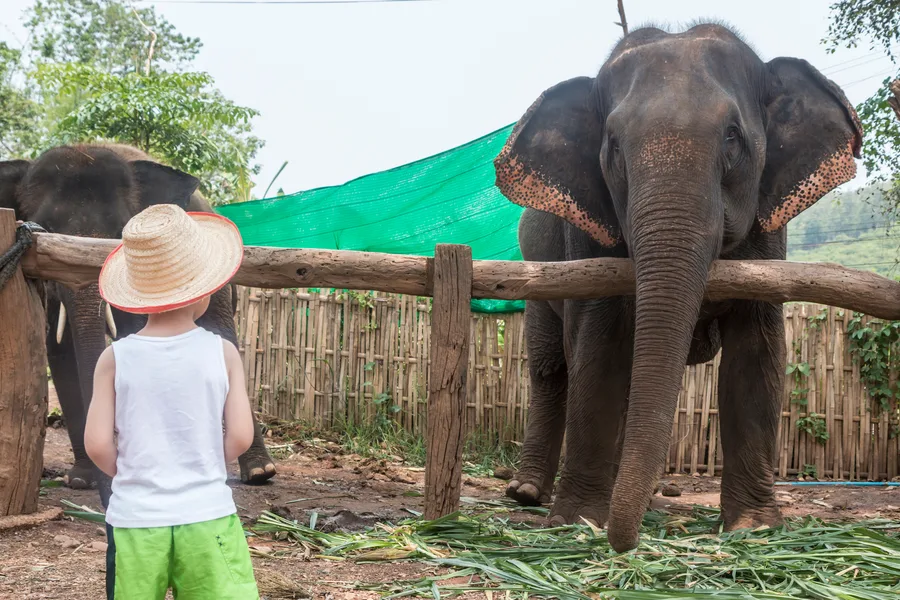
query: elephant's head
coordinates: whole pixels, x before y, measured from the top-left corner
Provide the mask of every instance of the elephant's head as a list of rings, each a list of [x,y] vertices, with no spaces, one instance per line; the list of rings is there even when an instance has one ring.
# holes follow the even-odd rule
[[[677,35],[651,28],[634,31],[619,42],[595,78],[574,78],[548,89],[519,120],[501,154],[495,160],[498,187],[512,202],[559,215],[607,247],[624,246],[636,264],[636,317],[633,367],[623,451],[610,509],[609,540],[618,552],[636,547],[641,519],[665,461],[682,377],[712,260],[730,254],[748,239],[783,235],[786,223],[834,187],[853,178],[863,138],[859,120],[841,89],[805,61],[781,57],[764,64],[734,33],[719,25],[703,24]]]
[[[131,217],[152,204],[173,203],[185,208],[200,182],[186,173],[152,161],[133,158],[145,155],[134,149],[124,152],[120,146],[83,145],[55,147],[32,161],[16,161],[0,162],[0,207],[15,209],[18,219],[34,221],[53,233],[100,238],[119,238],[126,223]],[[71,332],[78,364],[78,373],[83,398],[88,402],[92,391],[93,371],[100,353],[105,349],[107,328],[114,331],[116,323],[108,306],[103,303],[96,284],[74,291],[60,285],[49,285],[50,296],[60,301],[60,320],[50,325],[58,327],[57,336],[60,340],[67,325]],[[119,312],[118,319],[128,318]]]

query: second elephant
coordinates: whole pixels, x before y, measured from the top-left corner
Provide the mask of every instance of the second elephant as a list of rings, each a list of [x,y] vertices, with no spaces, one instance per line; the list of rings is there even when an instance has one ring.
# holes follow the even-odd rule
[[[195,177],[159,163],[140,150],[120,144],[92,144],[51,148],[33,161],[20,160],[0,162],[0,207],[15,209],[18,219],[36,222],[50,232],[86,237],[120,239],[124,225],[131,217],[152,204],[174,203],[189,211],[213,212],[197,189],[199,182]],[[106,346],[106,336],[121,337],[137,332],[147,319],[113,309],[101,301],[96,283],[76,292],[60,284],[47,282],[48,318],[47,352],[52,377],[60,400],[76,462],[66,476],[69,487],[82,488],[106,482],[85,453],[83,435],[86,412],[92,393],[94,369],[99,356]],[[209,309],[197,323],[237,345],[234,321],[235,294],[230,284],[212,296]],[[242,480],[247,483],[261,483],[275,475],[275,466],[266,449],[257,422],[253,445],[239,460]],[[101,493],[105,506],[109,491],[102,484]]]

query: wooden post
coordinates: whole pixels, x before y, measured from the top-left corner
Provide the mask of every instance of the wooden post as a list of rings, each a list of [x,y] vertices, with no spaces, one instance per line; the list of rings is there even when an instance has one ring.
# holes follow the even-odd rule
[[[431,520],[453,513],[458,509],[461,488],[462,458],[465,429],[466,385],[468,363],[470,306],[473,272],[471,248],[463,245],[438,245],[435,250],[433,276],[432,335],[430,353],[431,359],[427,405],[427,450],[425,480],[425,518]]]
[[[0,516],[36,513],[42,472],[48,396],[45,315],[40,297],[33,283],[26,282],[20,267],[0,291],[0,458]],[[0,209],[0,254],[10,248],[15,240],[16,222],[13,209]]]

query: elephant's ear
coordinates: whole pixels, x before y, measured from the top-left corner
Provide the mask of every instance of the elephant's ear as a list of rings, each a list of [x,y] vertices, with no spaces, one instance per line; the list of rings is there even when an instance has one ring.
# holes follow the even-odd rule
[[[188,174],[173,168],[152,161],[142,160],[134,160],[131,164],[138,189],[141,210],[155,204],[175,204],[183,209],[187,209],[191,196],[200,184],[198,179]]]
[[[11,161],[0,161],[0,208],[10,208],[18,212],[19,208],[17,189],[26,172],[30,165],[30,162],[25,160],[13,160]]]
[[[858,116],[841,89],[803,59],[777,58],[768,63],[767,136],[766,163],[762,178],[757,219],[764,231],[776,231],[831,190],[856,177],[855,157],[859,159],[863,133]]]
[[[496,185],[509,200],[519,205],[551,213],[563,218],[589,234],[604,247],[616,246],[621,240],[610,195],[602,175],[600,161],[603,125],[591,101],[592,78],[580,77],[562,82],[544,92],[518,121],[500,154],[495,158]]]

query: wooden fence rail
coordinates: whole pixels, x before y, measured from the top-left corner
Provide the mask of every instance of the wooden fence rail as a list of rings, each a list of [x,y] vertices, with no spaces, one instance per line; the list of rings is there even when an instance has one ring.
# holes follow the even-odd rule
[[[394,417],[407,430],[424,436],[431,337],[430,299],[380,293],[338,293],[240,288],[237,321],[248,385],[263,411],[279,418],[299,418],[324,428],[340,428],[346,420],[372,419],[379,410]],[[846,333],[851,311],[808,304],[785,305],[788,362],[809,364],[809,376],[803,378],[807,406],[798,404],[791,376],[787,376],[778,435],[780,477],[807,472],[834,479],[874,479],[898,476],[898,440],[892,435],[890,422],[868,396],[848,348]],[[522,441],[528,409],[529,387],[523,313],[496,315],[471,315],[466,431],[479,431],[499,439]],[[722,460],[717,398],[718,356],[711,362],[686,369],[673,428],[667,472],[714,474],[720,472]],[[798,428],[797,422],[815,413],[825,426],[818,438]]]

